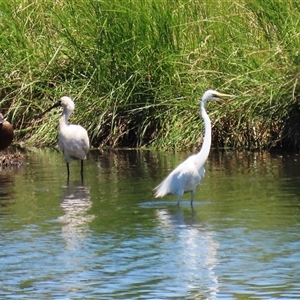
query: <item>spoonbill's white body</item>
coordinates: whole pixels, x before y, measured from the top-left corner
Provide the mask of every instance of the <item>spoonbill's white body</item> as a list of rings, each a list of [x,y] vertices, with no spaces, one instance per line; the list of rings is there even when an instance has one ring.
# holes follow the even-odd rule
[[[56,107],[62,106],[63,110],[62,114],[59,120],[59,130],[58,145],[62,152],[63,152],[65,161],[67,166],[68,180],[69,178],[69,164],[71,159],[81,160],[81,177],[83,180],[83,162],[86,158],[90,145],[88,134],[85,128],[84,129],[81,125],[69,124],[68,120],[73,111],[74,111],[75,105],[70,97],[64,96],[55,104],[50,108],[43,113],[45,113]]]

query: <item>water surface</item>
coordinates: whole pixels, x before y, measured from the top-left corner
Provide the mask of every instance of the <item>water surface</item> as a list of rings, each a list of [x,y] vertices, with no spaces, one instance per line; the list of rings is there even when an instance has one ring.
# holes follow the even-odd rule
[[[176,196],[169,196],[163,199],[154,199],[152,190],[188,153],[161,153],[146,151],[92,151],[85,163],[85,181],[80,181],[80,164],[73,160],[70,166],[70,182],[66,182],[66,168],[60,153],[54,150],[36,150],[26,151],[26,163],[22,168],[0,169],[0,299],[295,299],[300,298],[300,241],[299,237],[300,205],[300,178],[299,159],[297,155],[211,153],[206,166],[206,175],[196,194],[194,208],[190,206],[188,193],[178,208]]]

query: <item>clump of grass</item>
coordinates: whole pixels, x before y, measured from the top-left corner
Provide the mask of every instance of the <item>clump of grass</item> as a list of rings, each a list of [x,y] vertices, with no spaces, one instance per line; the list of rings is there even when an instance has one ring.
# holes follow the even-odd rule
[[[2,69],[0,79],[0,108],[15,126],[18,140],[41,146],[55,143],[57,134],[57,113],[53,112],[40,121],[37,117],[43,110],[63,95],[68,95],[75,99],[76,107],[72,122],[78,122],[87,128],[94,146],[184,148],[199,145],[203,128],[199,112],[200,97],[206,88],[214,88],[237,96],[230,104],[221,106],[209,103],[207,107],[213,122],[213,139],[215,147],[231,147],[243,149],[268,149],[274,147],[298,147],[299,139],[298,129],[300,124],[298,99],[299,25],[298,16],[300,6],[296,0],[285,1],[275,0],[267,3],[261,0],[233,2],[228,0],[202,2],[189,0],[163,1],[114,0],[110,1],[93,0],[72,2],[68,1],[37,1],[18,0],[0,2],[2,27],[0,45]]]

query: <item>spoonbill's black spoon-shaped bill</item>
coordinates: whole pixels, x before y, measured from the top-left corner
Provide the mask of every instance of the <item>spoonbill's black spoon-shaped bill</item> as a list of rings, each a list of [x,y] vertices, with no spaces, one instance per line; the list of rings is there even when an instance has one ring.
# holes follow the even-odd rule
[[[81,125],[69,124],[68,120],[73,111],[74,111],[75,105],[72,99],[68,96],[64,96],[56,103],[51,107],[41,114],[41,116],[54,108],[62,106],[63,110],[62,114],[59,120],[59,129],[58,146],[63,152],[67,167],[68,181],[70,176],[69,166],[70,160],[73,159],[81,160],[81,178],[83,181],[83,161],[86,157],[89,150],[90,144],[88,134],[85,128],[84,129]]]
[[[210,151],[211,143],[211,122],[209,117],[205,109],[206,102],[210,99],[215,100],[219,100],[233,96],[231,95],[220,93],[214,90],[208,90],[203,94],[200,109],[202,118],[203,118],[205,126],[205,131],[204,138],[201,150],[196,154],[190,156],[173,170],[158,186],[154,188],[155,192],[155,197],[162,197],[169,194],[176,194],[178,197],[178,206],[182,197],[185,192],[191,192],[191,204],[192,206],[197,187],[200,183],[204,177],[205,171],[204,165],[208,157]]]
[[[5,150],[5,148],[7,153],[7,148],[9,147],[13,140],[14,136],[14,130],[12,125],[6,120],[4,118],[1,112],[0,115],[0,150]]]

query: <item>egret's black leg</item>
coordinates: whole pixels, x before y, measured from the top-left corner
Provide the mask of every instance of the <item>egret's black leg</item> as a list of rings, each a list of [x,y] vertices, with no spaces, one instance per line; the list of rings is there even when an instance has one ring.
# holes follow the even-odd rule
[[[81,180],[83,184],[83,160],[81,160]]]
[[[67,180],[69,181],[70,172],[69,171],[69,163],[66,163],[67,167]]]
[[[191,191],[191,205],[193,208],[193,201],[194,199],[195,191]]]

